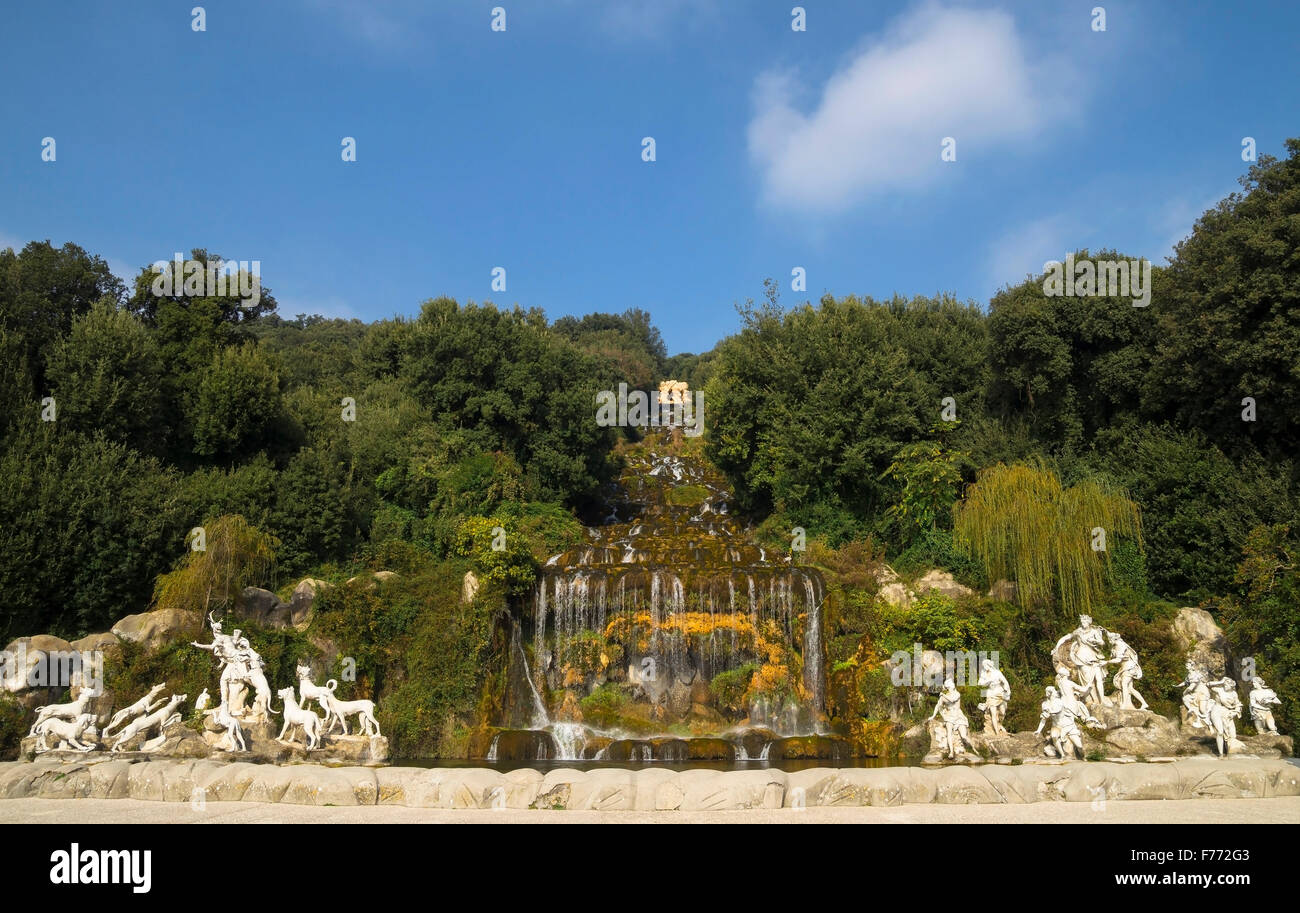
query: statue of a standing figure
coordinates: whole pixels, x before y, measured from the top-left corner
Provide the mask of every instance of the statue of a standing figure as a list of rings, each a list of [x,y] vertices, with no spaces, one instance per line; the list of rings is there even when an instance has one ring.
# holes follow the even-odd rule
[[[1209,715],[1211,728],[1215,736],[1217,750],[1221,757],[1233,750],[1243,748],[1236,736],[1235,720],[1241,716],[1242,706],[1235,681],[1227,676],[1207,683],[1211,698],[1211,702]]]
[[[1211,698],[1208,686],[1208,672],[1190,659],[1186,663],[1186,678],[1175,687],[1185,688],[1182,702],[1187,714],[1187,719],[1191,727],[1212,730],[1210,718]]]
[[[209,644],[191,643],[196,647],[212,652],[222,666],[220,682],[220,703],[226,705],[229,713],[264,721],[269,720],[271,692],[263,671],[264,663],[238,628],[233,635],[223,635],[221,623],[209,613],[209,619],[213,632],[213,642]],[[253,686],[256,696],[251,713],[242,713],[244,699],[249,685]]]
[[[983,694],[984,700],[976,706],[984,713],[984,730],[986,735],[1007,735],[1002,723],[1011,693],[1009,682],[1000,670],[991,660],[986,659],[981,663],[978,684],[985,689]]]
[[[1149,709],[1149,705],[1134,686],[1134,682],[1141,679],[1143,674],[1136,651],[1124,641],[1118,632],[1108,632],[1107,637],[1110,643],[1111,657],[1107,662],[1120,664],[1113,679],[1113,683],[1119,695],[1119,708],[1127,710],[1138,709],[1145,710]],[[1135,708],[1133,702],[1135,698],[1141,704],[1141,708]]]
[[[961,696],[952,678],[947,678],[944,683],[934,710],[930,718],[933,721],[937,715],[943,722],[947,740],[945,756],[949,759],[956,759],[959,744],[963,744],[973,753],[977,752],[969,737],[969,726],[967,718],[961,708]]]
[[[1063,694],[1051,685],[1045,688],[1045,699],[1041,705],[1040,723],[1034,734],[1041,735],[1045,726],[1050,721],[1047,737],[1050,749],[1061,759],[1074,755],[1081,759],[1084,755],[1082,736],[1077,724],[1078,719],[1083,718],[1086,724],[1099,724],[1098,720],[1092,717],[1085,705],[1070,693]],[[1067,751],[1067,744],[1073,751]]]
[[[1110,704],[1104,690],[1106,659],[1105,655],[1106,633],[1102,628],[1093,625],[1091,616],[1081,614],[1079,627],[1059,639],[1052,652],[1053,659],[1058,668],[1063,664],[1075,675],[1083,693],[1083,699],[1104,706]]]
[[[1252,721],[1258,734],[1269,732],[1276,734],[1278,731],[1271,706],[1281,704],[1274,690],[1268,687],[1261,677],[1257,676],[1253,678],[1249,695],[1249,705]]]

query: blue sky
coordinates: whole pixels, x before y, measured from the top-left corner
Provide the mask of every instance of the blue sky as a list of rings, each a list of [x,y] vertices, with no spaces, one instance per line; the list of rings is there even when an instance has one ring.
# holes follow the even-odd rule
[[[205,2],[206,32],[191,30],[191,3],[16,3],[3,12],[0,40],[0,226],[0,246],[69,239],[106,258],[121,275],[198,246],[235,260],[256,260],[284,315],[311,313],[372,319],[417,312],[420,301],[438,295],[543,308],[550,317],[640,307],[652,312],[672,352],[705,350],[738,327],[734,303],[761,296],[765,276],[781,280],[785,305],[822,295],[954,294],[979,301],[1077,247],[1111,247],[1161,262],[1202,211],[1238,187],[1242,137],[1253,136],[1261,153],[1283,155],[1283,138],[1300,133],[1300,5],[1128,2],[922,3],[805,1],[807,31],[792,31],[791,3],[664,0],[495,0],[472,2],[298,0],[246,3]],[[789,290],[793,267],[807,270],[807,294]],[[356,138],[357,162],[340,160],[344,136]],[[494,5],[506,8],[506,31],[490,29]],[[956,162],[940,161],[945,136],[956,139]],[[506,268],[506,292],[490,290],[496,266]],[[41,161],[41,142],[55,138],[57,161]],[[645,136],[656,139],[656,162],[641,161]],[[1096,5],[1106,8],[1106,32],[1091,29]]]

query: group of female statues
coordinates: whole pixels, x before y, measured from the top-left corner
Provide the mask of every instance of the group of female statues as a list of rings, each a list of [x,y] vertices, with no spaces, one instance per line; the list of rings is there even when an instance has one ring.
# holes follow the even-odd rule
[[[1149,710],[1149,706],[1135,685],[1144,676],[1137,653],[1119,634],[1094,626],[1090,616],[1081,615],[1079,626],[1059,640],[1051,652],[1056,673],[1055,684],[1046,687],[1036,736],[1045,736],[1044,753],[1061,759],[1085,756],[1080,725],[1102,727],[1092,708],[1116,707],[1120,710]],[[1220,756],[1237,747],[1235,720],[1241,716],[1242,706],[1235,681],[1227,676],[1212,680],[1207,669],[1189,660],[1187,678],[1183,683],[1187,725],[1213,732]],[[976,755],[954,678],[946,678],[930,718],[943,724],[936,736],[945,757],[954,760],[963,746]],[[994,661],[981,661],[978,684],[983,690],[978,709],[984,713],[985,736],[1007,736],[1003,722],[1012,691],[1009,683]],[[1278,732],[1271,708],[1281,702],[1261,677],[1252,677],[1249,705],[1253,722],[1258,733]],[[1107,697],[1105,686],[1107,666],[1117,666],[1112,681],[1116,693]]]

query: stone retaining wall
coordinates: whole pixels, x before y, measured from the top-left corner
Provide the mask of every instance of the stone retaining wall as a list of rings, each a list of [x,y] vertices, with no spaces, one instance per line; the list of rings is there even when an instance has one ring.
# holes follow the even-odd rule
[[[1193,758],[1162,763],[1075,762],[1056,764],[956,766],[939,769],[909,767],[731,771],[644,769],[553,770],[545,774],[528,768],[505,773],[481,768],[331,767],[307,764],[285,766],[203,760],[13,762],[0,764],[0,798],[128,798],[164,801],[247,801],[346,806],[383,804],[438,808],[535,808],[613,810],[721,810],[815,806],[888,806],[925,803],[961,804],[1148,799],[1300,797],[1300,766],[1282,760]]]

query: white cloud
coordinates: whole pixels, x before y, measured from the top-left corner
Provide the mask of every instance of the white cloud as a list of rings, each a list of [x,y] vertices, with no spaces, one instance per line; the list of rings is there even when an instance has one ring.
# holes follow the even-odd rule
[[[1036,276],[1042,273],[1045,262],[1063,259],[1066,253],[1079,247],[1080,230],[1077,222],[1064,215],[1054,215],[1029,222],[1006,232],[989,244],[986,254],[988,273],[986,277],[990,292],[1006,286],[1016,286],[1028,276]]]
[[[901,18],[830,77],[808,114],[795,107],[802,88],[791,73],[766,72],[755,81],[755,112],[748,129],[749,152],[760,173],[765,202],[780,208],[818,212],[838,211],[880,192],[923,186],[939,176],[941,140],[949,135],[957,140],[958,163],[966,150],[1006,144],[1029,137],[1061,113],[1056,90],[1064,76],[1064,61],[1054,61],[1051,68],[1032,63],[1012,17],[1005,12],[954,9],[928,3]]]

